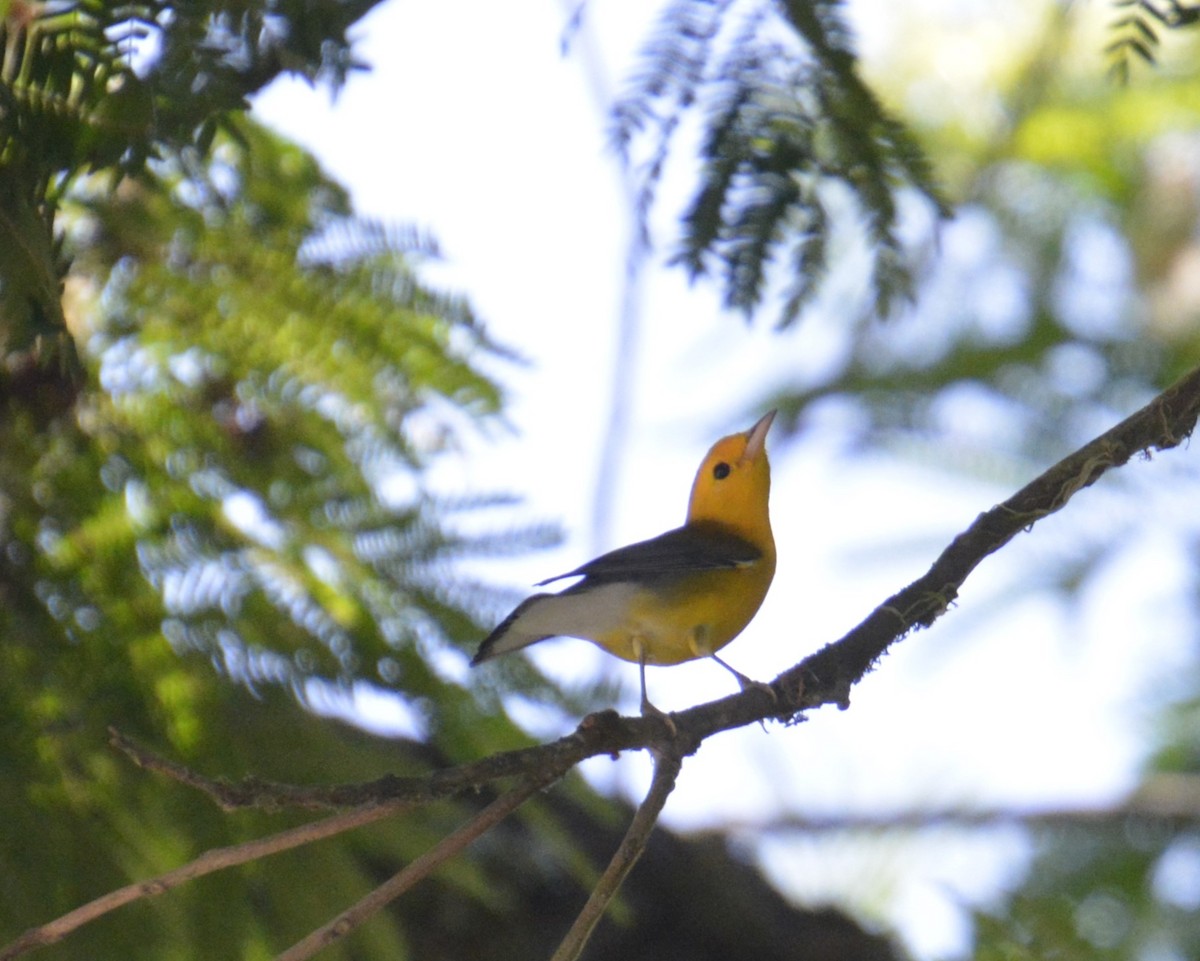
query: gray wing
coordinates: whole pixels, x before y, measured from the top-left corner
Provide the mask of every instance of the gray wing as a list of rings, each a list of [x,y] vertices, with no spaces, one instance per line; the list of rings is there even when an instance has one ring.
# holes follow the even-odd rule
[[[564,578],[582,576],[592,583],[651,578],[692,571],[737,568],[761,559],[762,552],[749,542],[717,525],[693,524],[674,529],[656,537],[611,551],[569,572],[546,579],[536,586],[541,586]]]

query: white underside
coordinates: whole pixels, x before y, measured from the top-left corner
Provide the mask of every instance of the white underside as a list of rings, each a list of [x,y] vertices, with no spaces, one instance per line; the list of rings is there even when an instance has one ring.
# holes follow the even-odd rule
[[[572,594],[548,594],[539,596],[532,601],[496,643],[491,653],[499,654],[517,650],[548,636],[565,636],[597,641],[616,630],[625,620],[632,600],[639,590],[636,585],[615,583],[602,585],[583,592]]]

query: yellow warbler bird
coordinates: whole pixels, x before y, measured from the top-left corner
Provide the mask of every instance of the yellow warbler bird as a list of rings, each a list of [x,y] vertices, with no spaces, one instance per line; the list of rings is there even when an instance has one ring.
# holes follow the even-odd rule
[[[643,713],[660,713],[646,698],[645,665],[667,665],[709,656],[736,675],[744,688],[750,682],[715,654],[738,635],[756,614],[771,584],[776,564],[775,546],[768,513],[769,469],[764,442],[776,412],[772,410],[745,432],[723,437],[708,451],[694,479],[685,525],[648,540],[613,550],[569,572],[539,582],[538,587],[563,578],[580,577],[580,581],[557,594],[539,593],[524,600],[482,643],[472,665],[558,635],[587,639],[619,658],[639,664]]]

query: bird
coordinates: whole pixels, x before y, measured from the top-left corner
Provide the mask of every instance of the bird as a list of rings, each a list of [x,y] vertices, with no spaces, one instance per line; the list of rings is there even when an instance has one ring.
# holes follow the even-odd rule
[[[537,588],[574,576],[581,580],[557,593],[537,593],[525,599],[485,638],[471,662],[472,666],[553,637],[563,636],[589,640],[614,656],[639,665],[642,715],[665,715],[648,700],[644,670],[648,665],[671,665],[708,656],[735,675],[743,689],[757,684],[718,657],[717,652],[739,635],[756,614],[769,590],[776,568],[776,549],[768,509],[770,473],[764,441],[777,411],[771,409],[748,430],[723,437],[712,446],[701,463],[692,485],[685,523],[658,536],[610,551],[572,570],[537,583]]]

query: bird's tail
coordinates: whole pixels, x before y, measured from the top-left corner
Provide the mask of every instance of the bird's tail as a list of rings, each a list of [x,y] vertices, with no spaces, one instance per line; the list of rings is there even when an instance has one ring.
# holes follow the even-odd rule
[[[537,642],[557,635],[552,633],[534,632],[522,630],[520,620],[530,612],[531,608],[548,598],[558,595],[541,593],[531,596],[521,603],[483,642],[471,662],[472,666],[497,656],[521,649]]]

